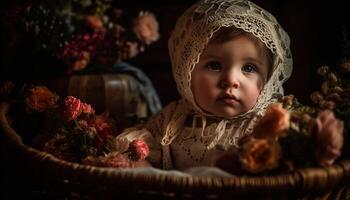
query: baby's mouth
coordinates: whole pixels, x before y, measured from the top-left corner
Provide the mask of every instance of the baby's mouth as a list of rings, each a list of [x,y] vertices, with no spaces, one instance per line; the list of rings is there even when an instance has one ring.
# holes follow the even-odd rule
[[[238,103],[239,103],[239,99],[236,97],[237,96],[231,95],[226,94],[224,95],[218,99],[226,104],[230,105],[234,105]]]

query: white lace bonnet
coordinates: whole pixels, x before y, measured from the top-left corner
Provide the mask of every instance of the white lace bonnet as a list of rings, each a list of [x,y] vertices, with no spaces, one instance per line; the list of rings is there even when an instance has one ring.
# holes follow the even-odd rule
[[[253,3],[246,0],[201,0],[189,8],[178,20],[169,41],[169,51],[172,64],[173,74],[180,94],[184,100],[189,102],[199,112],[204,113],[195,102],[190,86],[191,82],[191,73],[197,63],[202,52],[208,43],[213,34],[222,27],[229,27],[234,26],[252,34],[261,40],[274,54],[273,64],[274,70],[269,80],[262,91],[258,101],[254,108],[250,112],[254,111],[258,113],[263,112],[267,106],[276,96],[283,95],[283,90],[282,85],[290,76],[292,72],[292,57],[289,47],[290,41],[289,37],[276,20],[270,13]]]
[[[204,124],[206,120],[204,116],[211,116],[203,111],[196,103],[191,88],[191,73],[195,66],[199,61],[199,57],[213,35],[217,31],[222,27],[235,27],[251,33],[262,41],[273,53],[273,71],[270,78],[264,87],[255,106],[247,112],[231,119],[221,119],[216,131],[218,136],[213,143],[222,135],[228,122],[239,122],[240,126],[239,131],[246,132],[252,129],[253,125],[252,116],[262,115],[269,104],[275,101],[277,97],[283,95],[283,90],[282,85],[290,76],[292,72],[292,57],[289,47],[290,41],[289,37],[276,20],[270,13],[251,2],[246,0],[200,0],[188,9],[184,13],[178,20],[174,30],[169,40],[169,51],[172,65],[173,73],[179,92],[189,109],[180,109],[172,122],[167,127],[166,133],[162,141],[163,145],[170,144],[175,137],[179,129],[179,125],[184,122],[185,118],[188,114],[186,110],[193,110],[202,117]],[[241,136],[247,133],[240,133]]]

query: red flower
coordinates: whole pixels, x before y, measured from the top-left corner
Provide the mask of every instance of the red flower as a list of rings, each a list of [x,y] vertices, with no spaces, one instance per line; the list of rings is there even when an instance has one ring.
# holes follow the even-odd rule
[[[78,99],[72,96],[68,96],[64,99],[63,103],[63,107],[62,116],[65,121],[70,121],[75,119],[81,114],[82,110],[82,102]]]
[[[142,140],[138,139],[134,139],[129,145],[129,149],[125,152],[128,152],[129,154],[129,158],[132,160],[136,161],[143,160],[148,156],[149,152],[149,148],[147,144]]]

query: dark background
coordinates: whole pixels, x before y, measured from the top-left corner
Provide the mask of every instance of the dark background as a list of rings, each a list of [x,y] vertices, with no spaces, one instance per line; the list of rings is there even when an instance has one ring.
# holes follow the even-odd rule
[[[302,102],[309,103],[308,97],[310,93],[320,88],[320,77],[315,73],[318,66],[329,65],[334,68],[349,52],[343,52],[343,31],[350,32],[348,8],[343,1],[335,1],[271,0],[252,0],[257,4],[271,12],[289,34],[291,39],[291,47],[294,63],[294,70],[292,76],[285,86],[286,94],[295,94]],[[25,33],[15,13],[22,11],[23,1],[2,1],[0,9],[0,82],[7,80],[13,80],[19,82],[43,82],[48,83],[57,78],[65,77],[62,71],[56,70],[54,61],[47,58],[47,54],[36,55],[32,54],[34,46],[32,38]],[[159,41],[151,45],[145,52],[129,62],[143,70],[152,80],[161,100],[164,105],[175,99],[179,98],[173,78],[167,48],[167,41],[178,17],[188,6],[196,1],[190,0],[130,0],[117,2],[126,11],[133,11],[143,9],[153,11],[159,19],[161,37]],[[3,187],[0,192],[2,199],[12,199],[16,196],[32,199],[26,194],[33,194],[32,188],[40,188],[44,185],[32,186],[34,180],[42,180],[44,177],[30,176],[15,162],[9,163],[5,160],[9,153],[5,147],[0,145],[1,156],[3,160],[0,177]],[[67,86],[51,82],[51,86],[59,95],[63,95]],[[50,183],[46,183],[52,191],[55,187]],[[54,196],[46,199],[61,199]],[[36,195],[34,190],[34,196],[41,196],[41,192]]]
[[[320,78],[316,74],[316,70],[319,66],[328,65],[334,67],[344,58],[343,43],[343,32],[349,32],[348,10],[343,1],[336,1],[326,2],[321,1],[259,0],[252,1],[269,11],[274,15],[290,36],[291,40],[291,47],[294,63],[294,70],[292,76],[285,86],[285,94],[295,94],[302,102],[309,103],[308,97],[310,93],[320,88]],[[159,20],[161,37],[159,41],[151,45],[144,53],[133,59],[129,60],[130,63],[142,69],[152,80],[161,100],[164,105],[175,99],[179,98],[173,78],[167,47],[167,41],[178,17],[185,9],[196,1],[190,0],[151,0],[145,1],[129,0],[127,1],[116,1],[119,6],[126,12],[143,9],[153,11]],[[49,67],[54,65],[54,61],[45,59],[45,54],[32,56],[33,40],[25,34],[22,27],[16,24],[18,20],[14,14],[20,10],[23,3],[10,1],[3,3],[1,11],[1,31],[0,80],[37,81],[43,80],[47,81],[55,78],[65,76],[62,72]],[[64,95],[64,89],[60,88],[57,93]],[[63,85],[56,85],[57,89]]]

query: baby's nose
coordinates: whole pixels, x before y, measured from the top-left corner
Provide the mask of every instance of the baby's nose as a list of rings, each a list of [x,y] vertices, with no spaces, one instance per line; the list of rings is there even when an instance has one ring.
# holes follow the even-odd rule
[[[226,73],[225,73],[222,78],[220,84],[221,87],[224,88],[229,88],[231,87],[236,88],[240,87],[239,76],[240,75],[231,71]]]

